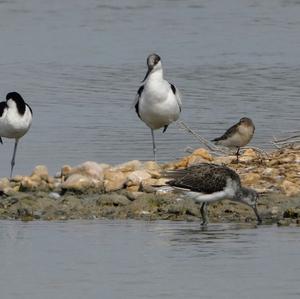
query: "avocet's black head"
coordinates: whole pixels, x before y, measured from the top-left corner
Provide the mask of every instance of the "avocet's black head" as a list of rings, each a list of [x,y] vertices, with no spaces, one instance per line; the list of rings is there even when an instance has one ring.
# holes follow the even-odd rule
[[[6,100],[12,99],[13,100],[17,102],[19,101],[23,101],[24,102],[23,98],[22,97],[19,93],[15,92],[9,92],[6,96]]]
[[[6,95],[6,101],[13,100],[16,104],[18,111],[20,115],[24,115],[26,109],[26,105],[24,100],[20,94],[16,92],[11,92]]]
[[[160,56],[154,53],[152,54],[150,54],[147,59],[147,63],[148,69],[144,79],[142,82],[144,82],[147,78],[150,73],[161,60]]]

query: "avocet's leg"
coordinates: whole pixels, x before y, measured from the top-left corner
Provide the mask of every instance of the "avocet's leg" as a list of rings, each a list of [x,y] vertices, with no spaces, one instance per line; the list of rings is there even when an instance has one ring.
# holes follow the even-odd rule
[[[202,222],[201,224],[202,226],[206,226],[208,222],[207,211],[207,203],[205,202],[203,202],[200,209],[201,214],[202,218]]]
[[[13,169],[15,165],[15,158],[17,149],[18,141],[20,140],[16,139],[15,141],[13,154],[11,162],[11,167],[10,178],[12,178]]]
[[[152,128],[151,131],[152,139],[153,149],[154,161],[156,161],[156,147],[154,134],[154,130]]]

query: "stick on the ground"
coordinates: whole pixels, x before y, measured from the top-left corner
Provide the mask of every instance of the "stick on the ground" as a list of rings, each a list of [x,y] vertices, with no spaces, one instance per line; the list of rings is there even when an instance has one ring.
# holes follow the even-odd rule
[[[295,136],[290,136],[285,138],[279,139],[278,140],[277,138],[273,141],[277,143],[282,143],[292,139],[299,138],[300,138],[300,135],[293,135]],[[291,142],[296,142],[294,141],[292,140]],[[300,141],[298,140],[295,141],[298,142]]]
[[[190,128],[187,124],[182,121],[177,121],[177,125],[182,129],[193,136],[196,139],[202,144],[207,147],[210,151],[215,152],[220,152],[224,154],[228,154],[228,152],[216,146],[212,143],[200,135]]]
[[[275,147],[279,149],[285,147],[292,146],[300,143],[300,139],[296,139],[299,138],[300,138],[300,135],[296,134],[298,135],[289,136],[284,138],[279,139],[274,136],[273,135],[273,139],[272,143]]]

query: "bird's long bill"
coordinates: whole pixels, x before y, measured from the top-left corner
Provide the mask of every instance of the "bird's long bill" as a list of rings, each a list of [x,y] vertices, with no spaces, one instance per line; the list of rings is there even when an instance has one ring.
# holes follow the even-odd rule
[[[144,79],[143,78],[142,83],[146,80],[151,71],[151,70],[149,67],[148,69]]]
[[[258,223],[261,224],[262,222],[262,220],[258,212],[256,205],[253,207],[252,207],[255,214],[257,218]]]

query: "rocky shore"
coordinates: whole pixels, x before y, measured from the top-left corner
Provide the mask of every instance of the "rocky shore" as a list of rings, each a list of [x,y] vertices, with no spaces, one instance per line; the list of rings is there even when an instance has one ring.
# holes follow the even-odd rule
[[[55,176],[50,176],[46,167],[42,165],[37,166],[29,176],[16,176],[11,180],[4,178],[0,179],[0,219],[43,220],[93,219],[102,217],[124,219],[129,218],[151,220],[161,219],[199,221],[200,217],[199,206],[189,199],[180,198],[172,193],[159,193],[153,185],[164,185],[166,180],[160,176],[161,170],[181,168],[203,162],[225,164],[238,172],[244,185],[256,189],[260,194],[258,209],[263,218],[263,223],[277,223],[281,225],[300,225],[300,147],[291,147],[264,154],[258,153],[251,149],[246,149],[240,158],[240,164],[235,162],[235,156],[214,157],[204,149],[200,148],[179,160],[164,164],[158,164],[152,161],[143,162],[136,160],[117,165],[103,164],[89,161],[74,167],[65,164]],[[256,217],[251,210],[245,206],[228,201],[209,205],[209,214],[210,222],[255,222]]]

